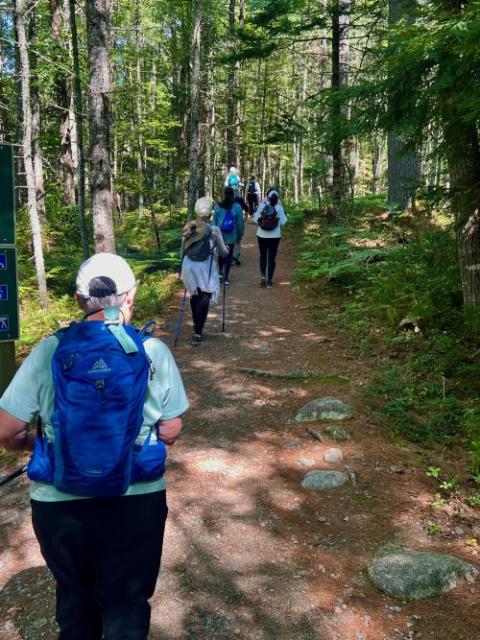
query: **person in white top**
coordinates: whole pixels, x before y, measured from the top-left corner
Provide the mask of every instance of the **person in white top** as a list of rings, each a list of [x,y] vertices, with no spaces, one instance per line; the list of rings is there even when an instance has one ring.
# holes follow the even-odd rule
[[[220,287],[217,262],[213,253],[217,252],[222,258],[228,256],[229,250],[225,245],[220,229],[209,222],[212,211],[212,201],[205,197],[199,199],[195,205],[195,211],[198,217],[195,221],[191,221],[184,226],[181,254],[182,264],[181,277],[190,297],[193,325],[192,345],[197,346],[201,343],[203,330],[208,314],[210,303],[214,304],[218,297]]]
[[[287,217],[278,195],[278,191],[272,190],[264,201],[261,202],[254,215],[254,219],[258,226],[257,235],[260,257],[259,261],[260,267],[260,284],[269,288],[273,286],[272,282],[276,264],[276,257],[281,238],[281,228],[287,221]]]
[[[249,208],[250,216],[253,217],[256,210],[257,209],[261,199],[261,193],[260,186],[257,180],[255,175],[251,175],[248,183],[247,184],[247,199]]]

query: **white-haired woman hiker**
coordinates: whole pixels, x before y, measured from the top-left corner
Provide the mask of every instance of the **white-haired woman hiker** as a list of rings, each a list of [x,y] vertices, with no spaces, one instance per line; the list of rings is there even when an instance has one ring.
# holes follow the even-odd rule
[[[181,277],[190,297],[190,305],[192,313],[193,327],[192,346],[198,346],[202,340],[204,327],[208,314],[210,304],[217,301],[220,288],[217,264],[214,254],[218,252],[221,257],[225,257],[229,254],[229,250],[224,243],[220,229],[209,222],[212,212],[212,201],[207,198],[200,198],[195,205],[196,219],[187,223],[184,228],[181,255],[182,262]]]
[[[273,285],[273,277],[276,265],[276,257],[281,238],[281,228],[287,221],[287,217],[276,190],[270,190],[267,197],[259,206],[254,215],[254,219],[258,226],[257,235],[260,257],[259,256],[260,276],[260,284],[270,289]]]

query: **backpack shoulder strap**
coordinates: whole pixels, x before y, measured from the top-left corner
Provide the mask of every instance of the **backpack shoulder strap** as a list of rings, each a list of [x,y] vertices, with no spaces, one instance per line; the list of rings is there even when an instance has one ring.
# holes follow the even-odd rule
[[[156,330],[157,326],[155,320],[149,321],[138,331],[139,335],[143,342],[151,338],[155,337]]]

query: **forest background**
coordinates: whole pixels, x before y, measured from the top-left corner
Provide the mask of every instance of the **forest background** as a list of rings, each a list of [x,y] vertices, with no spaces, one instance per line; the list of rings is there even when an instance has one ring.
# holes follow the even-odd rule
[[[421,462],[450,497],[462,488],[472,507],[480,507],[480,236],[479,232],[480,158],[478,127],[480,108],[480,2],[453,0],[191,0],[16,0],[0,3],[0,141],[14,145],[22,325],[19,355],[73,314],[72,287],[76,266],[94,250],[118,251],[131,261],[142,284],[137,305],[143,320],[158,316],[176,289],[180,228],[200,194],[219,199],[227,166],[237,165],[245,182],[253,172],[263,186],[276,185],[290,213],[290,234],[299,247],[295,285],[305,290],[313,316],[354,336],[361,354],[370,358],[376,373],[366,393],[394,438],[426,444]],[[462,450],[465,462],[462,477],[445,477],[435,462],[434,447]]]

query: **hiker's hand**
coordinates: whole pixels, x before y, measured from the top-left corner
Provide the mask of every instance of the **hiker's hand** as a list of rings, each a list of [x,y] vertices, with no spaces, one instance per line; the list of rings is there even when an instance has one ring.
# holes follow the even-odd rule
[[[170,420],[160,420],[158,424],[158,431],[160,440],[164,443],[168,445],[173,445],[180,434],[182,427],[182,418],[175,418]]]
[[[28,423],[10,414],[4,410],[0,408],[0,445],[9,451],[20,451],[24,450],[31,451],[33,448],[33,434],[28,432]]]

